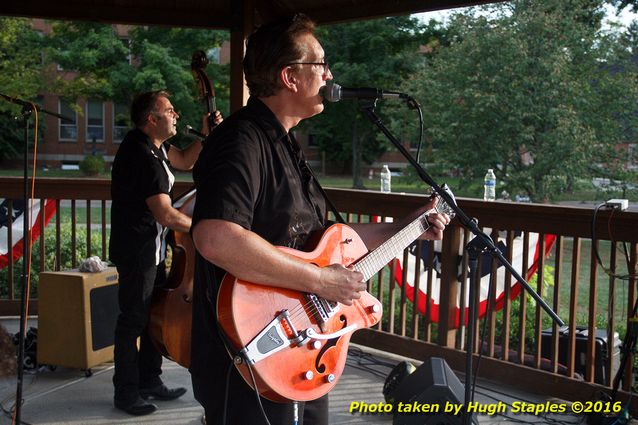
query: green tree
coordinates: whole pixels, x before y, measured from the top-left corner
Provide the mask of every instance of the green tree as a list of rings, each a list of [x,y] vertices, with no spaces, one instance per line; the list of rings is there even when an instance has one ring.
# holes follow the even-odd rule
[[[121,39],[110,25],[80,22],[56,22],[48,39],[49,51],[48,58],[66,71],[57,75],[52,86],[56,93],[72,100],[91,97],[113,101],[123,104],[130,104],[133,95],[142,91],[165,89],[171,93],[171,101],[180,115],[182,122],[191,124],[195,128],[199,127],[205,106],[198,98],[197,86],[190,69],[191,58],[194,51],[201,50],[208,52],[220,47],[222,42],[228,38],[228,34],[222,31],[156,27],[133,27],[129,30],[128,39]],[[210,64],[206,70],[215,87],[217,95],[223,98],[217,107],[223,111],[227,106],[229,79],[227,66]],[[183,137],[177,136],[176,142],[185,141]]]
[[[20,18],[14,18],[0,17],[0,93],[27,101],[35,101],[38,91],[41,86],[41,37],[37,32],[32,30],[28,20]],[[18,156],[23,152],[24,136],[20,122],[13,119],[21,114],[21,107],[0,98],[0,161]]]
[[[638,0],[611,0],[611,4],[612,4],[616,7],[618,11],[620,11],[625,8],[629,8],[631,10],[636,13],[638,13]]]
[[[195,128],[200,128],[201,116],[205,109],[204,104],[199,99],[198,89],[191,72],[191,63],[193,52],[200,50],[210,52],[220,47],[223,41],[228,39],[229,34],[223,31],[156,27],[137,27],[130,32],[132,53],[139,63],[132,81],[132,92],[154,89],[168,89],[172,94],[171,100],[181,117],[182,122],[189,123]],[[210,63],[205,69],[216,95],[217,108],[227,115],[229,108],[229,66]]]
[[[618,52],[618,33],[601,31],[602,0],[541,1],[518,0],[489,7],[489,14],[464,13],[455,15],[450,21],[451,33],[459,35],[448,48],[441,49],[431,62],[406,83],[404,90],[421,100],[428,122],[427,131],[437,152],[435,159],[444,167],[458,172],[467,182],[482,178],[487,168],[493,168],[509,193],[525,193],[535,201],[543,201],[571,188],[577,177],[616,177],[625,161],[615,146],[626,140],[626,127],[636,123],[636,66]]]
[[[113,99],[118,87],[114,83],[118,81],[118,74],[128,74],[129,79],[133,70],[129,65],[127,60],[128,48],[125,40],[120,40],[111,25],[88,22],[75,22],[59,21],[52,24],[52,30],[47,39],[47,59],[58,67],[60,71],[53,76],[51,83],[51,88],[53,92],[74,100],[84,97],[86,98]],[[127,99],[114,99],[121,101]]]
[[[382,87],[388,90],[398,87],[402,79],[414,71],[419,59],[417,53],[420,42],[421,25],[418,20],[408,17],[389,18],[321,27],[317,34],[323,45],[332,74],[337,83],[344,86]],[[353,187],[358,188],[364,187],[361,177],[361,162],[371,163],[387,149],[388,142],[376,136],[376,129],[364,115],[359,112],[356,103],[348,102],[340,102],[333,104],[327,104],[324,112],[309,122],[310,130],[314,135],[321,150],[326,153],[327,159],[335,164],[341,164],[341,171],[345,172],[352,166]],[[383,115],[383,107],[380,101],[377,113]]]

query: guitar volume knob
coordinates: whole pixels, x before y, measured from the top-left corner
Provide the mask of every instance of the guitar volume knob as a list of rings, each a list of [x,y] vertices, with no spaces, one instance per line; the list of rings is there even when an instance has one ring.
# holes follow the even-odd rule
[[[368,307],[368,311],[372,313],[379,313],[381,310],[381,308],[379,304],[374,304]]]
[[[333,374],[328,374],[325,378],[326,382],[329,383],[330,383],[334,382],[335,378],[335,375]]]
[[[316,349],[317,350],[321,348],[321,342],[317,340],[316,340],[312,342],[312,348]]]
[[[314,373],[311,371],[309,370],[304,373],[304,378],[307,380],[312,380],[314,376]]]

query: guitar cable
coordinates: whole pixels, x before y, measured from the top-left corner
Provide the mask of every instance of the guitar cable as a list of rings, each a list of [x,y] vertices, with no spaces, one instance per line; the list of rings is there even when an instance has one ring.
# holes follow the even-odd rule
[[[254,375],[251,367],[249,362],[248,362],[246,358],[244,358],[245,364],[248,369],[253,385],[254,391],[260,410],[265,421],[267,425],[271,425],[269,420],[263,407],[259,393]]]
[[[226,385],[224,399],[224,404],[222,418],[222,424],[226,425],[227,414],[229,391],[231,373],[234,366],[232,360],[229,364],[226,375]]]
[[[224,406],[222,416],[222,424],[227,425],[227,415],[228,401],[230,389],[230,383],[231,375],[234,365],[232,360],[228,367],[226,375],[226,387],[224,397]],[[255,395],[262,415],[266,424],[267,425],[271,425],[269,420],[263,407],[259,393],[257,389],[256,381],[252,370],[246,358],[242,356],[243,361],[248,369],[253,385]]]

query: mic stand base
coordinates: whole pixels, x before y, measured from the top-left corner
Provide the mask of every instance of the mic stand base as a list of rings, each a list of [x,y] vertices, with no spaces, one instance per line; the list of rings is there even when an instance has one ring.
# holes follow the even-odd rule
[[[473,360],[473,354],[475,342],[476,326],[477,319],[476,303],[477,285],[480,281],[477,276],[478,272],[478,261],[482,252],[487,248],[480,238],[475,237],[465,246],[468,253],[469,275],[469,286],[468,319],[466,339],[465,392],[464,403],[465,407],[463,421],[464,425],[469,425],[472,421],[472,416],[469,411],[469,407],[473,400],[473,381],[474,377]]]

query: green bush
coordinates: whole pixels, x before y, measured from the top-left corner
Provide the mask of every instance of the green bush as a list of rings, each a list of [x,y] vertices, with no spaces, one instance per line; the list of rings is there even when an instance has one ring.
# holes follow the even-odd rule
[[[62,221],[60,228],[60,261],[59,270],[69,270],[74,268],[72,261],[73,254],[72,245],[72,225],[70,219]],[[56,241],[55,222],[55,217],[45,229],[45,271],[56,271],[55,245]],[[31,275],[30,294],[33,298],[37,298],[39,281],[40,265],[40,239],[32,247]],[[86,242],[86,226],[76,226],[76,261],[75,268],[79,267],[80,263],[88,257]],[[14,293],[19,299],[22,292],[23,279],[22,274],[22,257],[14,263],[13,281],[14,285]],[[0,298],[7,298],[9,293],[8,282],[8,268],[0,269]],[[92,230],[91,235],[92,255],[101,255],[101,232],[97,230]]]
[[[94,176],[99,174],[104,171],[104,160],[102,156],[96,155],[89,155],[84,158],[79,164],[80,169],[84,175],[89,176]]]

